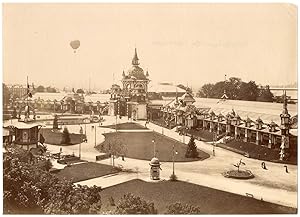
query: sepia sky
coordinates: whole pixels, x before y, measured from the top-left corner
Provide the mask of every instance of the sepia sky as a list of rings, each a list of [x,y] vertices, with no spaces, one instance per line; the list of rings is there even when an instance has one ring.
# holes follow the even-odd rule
[[[297,7],[290,4],[3,4],[3,81],[8,84],[15,83],[26,84],[26,74],[34,84],[50,85],[61,88],[66,87],[87,88],[91,77],[91,89],[102,89],[109,88],[113,81],[113,73],[116,82],[122,79],[122,70],[127,71],[131,66],[131,60],[136,46],[142,69],[149,71],[151,82],[169,82],[187,84],[193,88],[198,88],[205,83],[223,80],[225,74],[229,77],[238,77],[245,81],[253,80],[260,84],[282,85],[296,82],[297,76]],[[82,44],[75,54],[69,43],[77,38]]]

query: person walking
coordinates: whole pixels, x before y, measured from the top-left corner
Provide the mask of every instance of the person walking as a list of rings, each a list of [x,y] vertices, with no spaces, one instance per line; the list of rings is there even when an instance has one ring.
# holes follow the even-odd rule
[[[265,162],[262,162],[261,165],[262,168],[266,170],[267,170]]]
[[[286,173],[289,173],[287,165],[284,166],[285,168]]]

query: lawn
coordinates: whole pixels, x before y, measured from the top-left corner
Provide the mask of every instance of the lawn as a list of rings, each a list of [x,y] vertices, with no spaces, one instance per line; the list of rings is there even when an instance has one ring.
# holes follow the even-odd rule
[[[68,144],[64,144],[62,143],[63,139],[63,132],[60,130],[54,130],[50,128],[42,128],[40,131],[40,132],[43,136],[45,139],[45,143],[55,145],[65,146],[70,145],[78,144],[85,139],[86,139],[86,136],[84,135],[77,134],[73,133],[69,133],[70,139],[70,143]]]
[[[192,136],[198,140],[205,141],[205,142],[209,142],[213,140],[213,133],[206,130],[199,129],[195,130],[197,129],[189,129],[184,131],[181,129],[178,131],[182,133],[184,132],[186,135],[191,136]]]
[[[218,190],[206,187],[180,181],[174,182],[167,181],[155,183],[151,182],[147,182],[140,180],[133,180],[121,184],[106,188],[101,192],[102,208],[104,210],[115,209],[109,205],[109,197],[113,197],[116,203],[116,204],[123,195],[130,192],[148,201],[154,202],[159,214],[165,213],[167,206],[172,203],[178,202],[195,205],[200,207],[202,211],[202,214],[269,214],[296,213],[296,209],[287,207],[258,200],[252,198]]]
[[[241,154],[248,153],[250,158],[259,159],[259,160],[276,162],[279,158],[279,150],[270,149],[267,147],[248,142],[233,140],[224,144],[222,143],[217,145],[223,148],[228,149],[234,152]],[[295,158],[290,161],[284,163],[291,164],[297,164],[297,159]]]
[[[60,178],[65,178],[70,180],[72,179],[74,183],[77,182],[86,180],[103,176],[110,174],[116,173],[119,171],[118,170],[109,165],[99,164],[100,163],[87,162],[89,163],[84,163],[73,165],[69,166],[71,167],[66,167],[58,172],[56,175]]]
[[[135,123],[119,123],[121,124],[117,124],[117,130],[130,130],[143,129],[147,129],[147,128],[139,124]],[[109,125],[105,126],[101,126],[101,127],[114,129],[116,128],[116,125]]]
[[[199,158],[186,158],[185,155],[187,145],[176,140],[166,136],[152,131],[147,132],[120,132],[108,133],[104,134],[106,140],[97,147],[99,151],[103,150],[103,147],[107,147],[109,143],[113,143],[115,141],[119,141],[119,143],[123,144],[125,148],[125,157],[134,158],[134,159],[151,160],[154,155],[154,145],[156,148],[156,155],[160,161],[168,162],[172,162],[172,156],[173,144],[175,150],[179,154],[175,155],[175,162],[185,162],[199,160],[203,160],[210,157],[210,155],[198,149],[199,154]],[[154,140],[156,142],[151,142]]]

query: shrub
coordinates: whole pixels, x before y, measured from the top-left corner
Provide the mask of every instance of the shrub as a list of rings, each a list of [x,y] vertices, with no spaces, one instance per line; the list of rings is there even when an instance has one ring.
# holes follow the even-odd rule
[[[157,211],[154,206],[154,203],[148,202],[139,197],[136,196],[130,193],[128,193],[123,196],[117,205],[116,212],[116,214],[157,214]]]
[[[172,174],[169,179],[171,181],[177,181],[178,179],[176,175],[174,174]]]
[[[64,127],[63,133],[62,144],[70,144],[70,135],[68,130],[67,127]]]
[[[187,204],[182,204],[179,202],[175,202],[177,203],[170,204],[167,208],[167,212],[164,214],[201,214],[201,210],[200,207],[194,206]]]
[[[185,156],[187,158],[197,158],[199,153],[198,153],[196,144],[195,143],[194,139],[192,136],[187,146],[187,148]]]
[[[53,129],[58,129],[58,116],[55,114],[53,121]]]

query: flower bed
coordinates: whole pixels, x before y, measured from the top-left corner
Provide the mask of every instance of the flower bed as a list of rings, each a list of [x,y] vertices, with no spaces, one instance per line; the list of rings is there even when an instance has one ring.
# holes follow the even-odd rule
[[[238,171],[236,170],[232,170],[222,173],[223,176],[227,178],[244,179],[249,179],[254,178],[254,176],[250,170],[243,171],[243,170]]]

